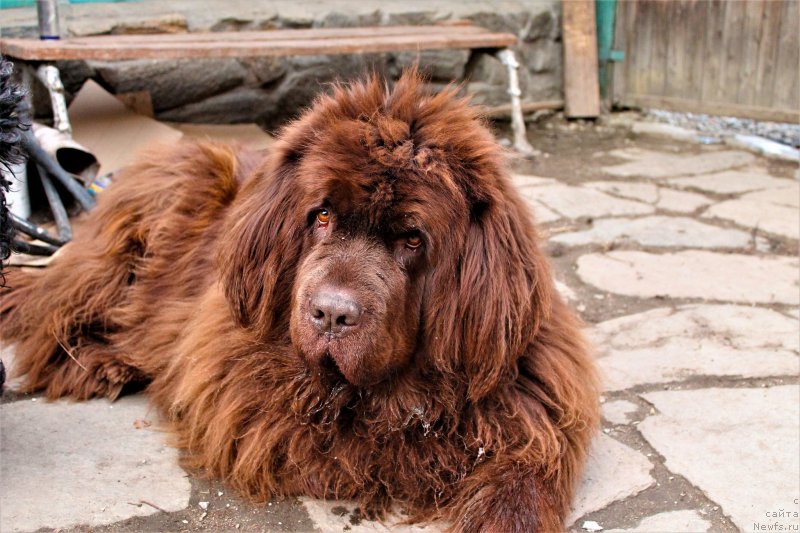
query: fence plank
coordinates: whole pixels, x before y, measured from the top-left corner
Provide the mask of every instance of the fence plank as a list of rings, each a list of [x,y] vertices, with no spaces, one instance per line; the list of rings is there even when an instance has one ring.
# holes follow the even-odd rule
[[[597,117],[600,111],[596,25],[594,0],[572,0],[562,4],[563,14],[564,78],[565,114],[569,117]]]
[[[800,38],[798,34],[798,22],[800,18],[800,11],[797,0],[783,2],[783,13],[780,34],[779,54],[776,69],[776,77],[773,92],[773,105],[793,110],[797,113],[800,108],[800,86],[798,68],[800,61]]]
[[[629,106],[662,107],[676,110],[736,115],[769,120],[800,122],[800,0],[621,0],[618,11],[625,26],[617,29],[617,43],[624,43],[625,64],[614,68],[614,102]]]

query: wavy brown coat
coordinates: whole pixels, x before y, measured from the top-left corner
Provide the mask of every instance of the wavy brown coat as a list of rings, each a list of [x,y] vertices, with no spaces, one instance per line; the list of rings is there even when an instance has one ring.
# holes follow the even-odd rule
[[[188,469],[223,480],[254,500],[300,495],[357,499],[365,515],[381,516],[394,504],[407,510],[410,521],[446,520],[454,531],[560,531],[598,419],[595,375],[578,323],[557,294],[530,215],[507,177],[500,149],[473,110],[450,90],[430,96],[416,72],[410,71],[391,90],[376,79],[335,88],[284,131],[266,159],[206,141],[150,150],[122,174],[54,264],[40,273],[11,272],[7,281],[13,290],[0,292],[0,331],[4,340],[16,342],[16,369],[28,391],[44,389],[49,398],[115,397],[136,384],[143,385],[170,423]],[[302,318],[301,279],[319,250],[332,250],[333,239],[344,252],[359,245],[371,261],[360,266],[390,287],[372,295],[377,310],[360,338],[363,358],[353,363],[349,346],[336,353],[334,375],[321,371],[298,339],[311,334]],[[400,244],[409,230],[424,237],[424,247],[410,251]],[[334,226],[314,222],[320,206],[333,210]],[[411,228],[395,226],[411,216]]]

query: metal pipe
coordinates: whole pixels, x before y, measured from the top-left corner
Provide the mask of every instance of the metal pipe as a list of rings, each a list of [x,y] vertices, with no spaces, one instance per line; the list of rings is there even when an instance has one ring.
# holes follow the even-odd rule
[[[49,234],[45,229],[25,219],[23,219],[11,213],[11,223],[15,229],[29,236],[46,243],[59,247],[66,243],[62,241],[62,240]]]
[[[58,7],[58,0],[37,0],[36,4],[40,37],[43,40],[56,40],[60,38],[59,12]]]
[[[47,89],[50,97],[53,116],[53,125],[55,129],[69,136],[73,133],[69,119],[65,95],[65,89],[61,79],[59,69],[53,65],[42,64],[36,69],[36,76],[43,84]]]
[[[47,173],[56,178],[73,196],[82,208],[87,211],[91,210],[95,206],[95,201],[87,191],[70,175],[41,147],[31,131],[25,131],[23,135],[23,146],[31,158],[45,169]]]
[[[39,165],[37,165],[39,176],[49,203],[58,231],[59,239],[64,243],[69,242],[72,238],[72,230],[67,212],[56,188],[52,181],[43,168]]]
[[[48,244],[40,245],[34,244],[14,239],[12,243],[12,250],[18,253],[24,253],[29,255],[44,256],[51,256],[59,249]]]
[[[497,52],[497,57],[508,68],[509,82],[509,86],[508,93],[511,98],[511,124],[514,137],[513,145],[516,150],[524,155],[532,157],[540,153],[529,144],[526,135],[526,131],[521,104],[521,91],[519,83],[518,72],[519,64],[512,50],[507,48]]]

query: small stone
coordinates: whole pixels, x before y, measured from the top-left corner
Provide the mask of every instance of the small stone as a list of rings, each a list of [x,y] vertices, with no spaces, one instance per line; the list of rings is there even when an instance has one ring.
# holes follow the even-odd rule
[[[204,510],[207,510],[209,506],[209,502],[205,501],[200,501],[202,502],[198,502],[199,507]]]
[[[591,532],[595,532],[602,531],[603,527],[599,525],[596,521],[584,521],[581,527],[582,527],[583,530]]]

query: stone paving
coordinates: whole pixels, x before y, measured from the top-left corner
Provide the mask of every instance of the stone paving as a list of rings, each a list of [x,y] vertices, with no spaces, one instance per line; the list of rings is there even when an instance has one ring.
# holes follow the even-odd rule
[[[585,165],[574,153],[552,154],[540,164],[514,163],[514,180],[547,235],[561,292],[584,317],[604,380],[603,429],[596,439],[568,521],[572,531],[656,532],[713,531],[797,531],[800,527],[800,342],[799,185],[796,165],[765,160],[748,152],[678,143],[633,143],[618,136]],[[0,441],[0,530],[7,532],[55,528],[72,531],[166,531],[187,530],[369,532],[375,531],[420,532],[440,530],[443,525],[391,526],[358,520],[350,503],[307,500],[254,506],[237,499],[222,483],[191,480],[177,465],[177,454],[168,447],[141,395],[115,402],[53,403],[11,393],[0,407],[2,433]]]

